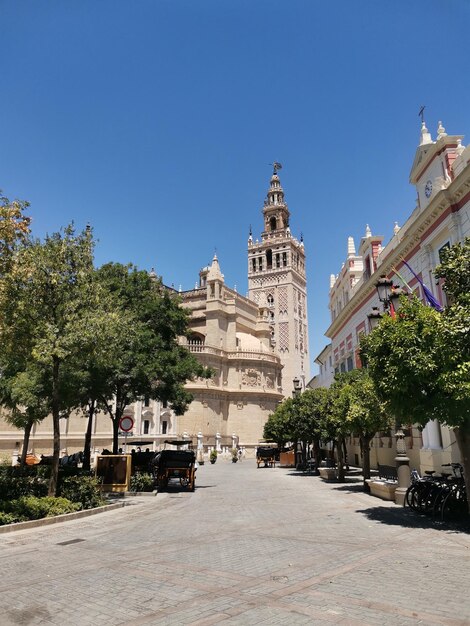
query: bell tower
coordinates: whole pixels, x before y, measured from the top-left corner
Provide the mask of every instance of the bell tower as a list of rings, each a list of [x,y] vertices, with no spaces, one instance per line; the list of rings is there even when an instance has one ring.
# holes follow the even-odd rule
[[[309,379],[308,323],[305,259],[305,249],[302,235],[299,240],[292,236],[289,225],[290,213],[286,202],[278,173],[282,166],[278,163],[274,163],[274,169],[262,211],[264,228],[261,234],[261,240],[253,240],[251,227],[248,242],[248,280],[249,298],[258,303],[267,302],[269,323],[271,330],[271,345],[280,357],[283,365],[282,376],[282,391],[285,396],[290,396],[294,388],[293,379],[299,379],[303,389]]]

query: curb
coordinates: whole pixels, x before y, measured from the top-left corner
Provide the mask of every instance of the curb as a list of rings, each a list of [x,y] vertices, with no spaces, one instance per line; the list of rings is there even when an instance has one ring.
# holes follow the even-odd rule
[[[52,517],[21,522],[0,526],[0,534],[3,534],[16,531],[45,526],[90,516],[124,507],[128,504],[125,502],[118,502],[113,504],[71,513],[59,515]]]

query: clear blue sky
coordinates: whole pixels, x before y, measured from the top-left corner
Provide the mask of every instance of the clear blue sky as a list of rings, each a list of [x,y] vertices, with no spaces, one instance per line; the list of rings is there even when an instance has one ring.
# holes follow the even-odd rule
[[[395,220],[402,224],[414,207],[415,193],[407,179],[419,137],[418,109],[425,103],[427,124],[434,137],[440,119],[449,134],[470,134],[469,28],[470,4],[467,0],[157,0],[0,0],[1,45],[0,62],[0,186],[7,196],[30,200],[34,233],[40,237],[74,220],[80,228],[90,221],[98,240],[96,262],[133,262],[142,269],[154,267],[165,283],[192,289],[201,268],[217,253],[228,285],[247,292],[247,240],[250,223],[256,238],[262,229],[261,211],[274,159],[282,163],[281,179],[290,209],[293,235],[304,234],[307,256],[311,361],[328,341],[322,336],[329,324],[328,295],[330,273],[338,273],[346,255],[349,234],[358,242],[369,222],[373,233],[390,238]]]

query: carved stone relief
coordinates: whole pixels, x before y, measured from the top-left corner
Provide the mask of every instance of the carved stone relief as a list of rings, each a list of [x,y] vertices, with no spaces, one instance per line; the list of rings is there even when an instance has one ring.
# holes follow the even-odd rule
[[[261,385],[261,373],[254,369],[248,369],[243,372],[242,377],[242,382],[245,386],[249,386],[254,387]]]

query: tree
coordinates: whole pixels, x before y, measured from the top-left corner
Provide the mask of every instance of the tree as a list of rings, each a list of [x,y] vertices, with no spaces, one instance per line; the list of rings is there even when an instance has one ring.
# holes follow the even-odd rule
[[[25,215],[24,212],[29,206],[28,202],[16,200],[11,201],[0,192],[0,278],[10,270],[15,251],[27,242],[30,234],[30,226],[31,218]]]
[[[79,399],[79,380],[76,374],[82,354],[98,341],[100,330],[105,325],[100,306],[100,292],[93,278],[93,238],[89,228],[77,235],[72,224],[60,232],[46,237],[44,242],[36,241],[29,242],[17,251],[14,263],[3,280],[3,289],[0,295],[0,342],[4,359],[11,363],[18,362],[18,372],[23,365],[26,372],[30,367],[41,371],[44,382],[44,401],[52,415],[53,427],[53,460],[49,490],[49,495],[55,495],[58,472],[60,448],[60,417],[68,415]]]
[[[313,445],[314,458],[318,468],[320,464],[320,440],[325,436],[325,425],[329,408],[329,394],[327,389],[323,388],[309,389],[294,398],[286,398],[269,417],[265,425],[263,435],[265,439],[276,441],[280,447],[289,442],[301,444],[303,460],[305,464],[307,450],[312,443]]]
[[[292,434],[290,428],[291,424],[292,398],[287,398],[277,406],[275,410],[268,418],[264,426],[263,435],[264,439],[276,442],[280,449],[288,442],[292,441]]]
[[[388,430],[391,426],[392,418],[387,414],[377,396],[373,381],[366,369],[358,369],[352,371],[341,392],[348,395],[347,408],[345,416],[352,433],[360,438],[361,452],[363,459],[363,480],[370,479],[370,444],[376,432],[382,430]]]
[[[25,370],[17,372],[9,372],[7,368],[2,368],[2,374],[0,378],[0,403],[9,410],[6,420],[18,429],[24,430],[24,437],[20,462],[21,468],[25,465],[31,431],[34,425],[42,421],[49,414],[49,406],[45,400],[44,379],[42,372],[30,364]]]
[[[443,251],[443,257],[441,265],[436,268],[436,276],[445,280],[443,288],[447,295],[449,305],[444,310],[442,316],[441,335],[441,353],[444,366],[440,376],[440,381],[444,393],[452,399],[451,406],[454,410],[448,415],[443,414],[440,419],[453,428],[462,458],[466,480],[467,488],[470,483],[470,238],[466,238],[463,243],[458,243]]]
[[[457,290],[454,303],[441,314],[415,299],[408,302],[404,301],[396,317],[384,317],[378,327],[361,341],[361,358],[365,361],[379,398],[387,411],[402,421],[418,423],[423,426],[430,420],[435,419],[453,428],[460,449],[467,485],[470,474],[470,385],[469,381],[470,365],[470,348],[469,344],[470,312],[464,296],[460,297]],[[439,274],[444,276],[445,268],[443,263]]]
[[[294,399],[295,405],[294,421],[292,427],[296,440],[301,442],[304,462],[306,461],[306,452],[311,444],[312,445],[316,466],[319,467],[321,462],[320,453],[320,442],[323,437],[324,431],[324,424],[330,409],[329,394],[327,389],[324,388],[308,389]]]
[[[97,271],[100,283],[111,293],[122,316],[111,341],[112,349],[107,351],[103,358],[96,359],[92,366],[93,380],[97,390],[97,398],[105,408],[113,424],[113,452],[118,453],[118,441],[119,423],[127,406],[145,396],[170,404],[177,415],[182,415],[193,398],[184,386],[187,381],[196,376],[210,377],[213,372],[203,367],[185,347],[179,344],[179,338],[188,334],[188,312],[181,307],[178,296],[163,286],[160,280],[155,279],[131,265],[125,265],[109,263]]]
[[[350,405],[350,400],[348,382],[355,372],[337,374],[334,381],[328,390],[329,396],[328,410],[325,414],[325,418],[323,422],[323,438],[333,442],[337,457],[337,476],[340,481],[344,480],[345,474],[344,470],[345,462],[345,438],[351,432],[348,420],[348,413]]]

